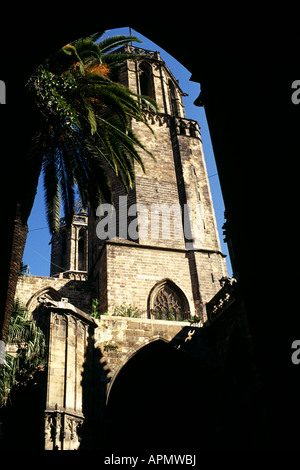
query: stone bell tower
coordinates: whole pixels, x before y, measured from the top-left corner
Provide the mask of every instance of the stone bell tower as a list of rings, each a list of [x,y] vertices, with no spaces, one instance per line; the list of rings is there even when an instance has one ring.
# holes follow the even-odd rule
[[[71,226],[68,228],[63,217],[60,221],[60,228],[58,232],[52,236],[51,265],[50,276],[67,277],[71,279],[86,280],[87,278],[88,260],[88,214],[84,209],[78,210],[75,209],[75,214],[73,218]]]
[[[183,94],[178,82],[157,52],[153,52],[130,46],[125,46],[125,51],[140,55],[138,60],[128,60],[117,69],[118,81],[129,87],[133,92],[146,95],[156,100],[159,108],[159,113],[147,112],[146,118],[155,135],[142,123],[132,120],[132,129],[146,148],[152,152],[156,161],[144,152],[142,156],[146,171],[135,165],[136,183],[134,188],[126,198],[121,187],[116,180],[114,187],[116,232],[105,239],[99,236],[100,229],[109,219],[105,213],[101,221],[89,218],[89,277],[96,282],[101,311],[105,312],[125,302],[137,307],[145,317],[152,318],[158,310],[165,319],[171,311],[174,317],[183,319],[190,315],[196,315],[206,321],[205,305],[220,288],[219,280],[227,274],[225,258],[221,251],[198,123],[186,117],[182,99]]]

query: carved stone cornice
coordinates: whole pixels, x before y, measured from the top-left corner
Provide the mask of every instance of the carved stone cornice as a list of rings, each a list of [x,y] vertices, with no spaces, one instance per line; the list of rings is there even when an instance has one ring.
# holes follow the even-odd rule
[[[237,280],[234,278],[228,277],[224,277],[219,281],[222,287],[217,293],[206,305],[207,316],[209,321],[213,321],[217,318],[235,301],[236,297],[236,289],[238,285]]]
[[[80,444],[80,431],[84,422],[84,416],[80,413],[71,412],[61,409],[56,408],[54,409],[45,409],[45,450],[62,450],[66,449],[71,450],[76,450]]]

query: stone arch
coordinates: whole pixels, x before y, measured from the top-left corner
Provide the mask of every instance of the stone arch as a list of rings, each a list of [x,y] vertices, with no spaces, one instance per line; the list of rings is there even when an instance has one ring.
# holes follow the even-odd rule
[[[148,297],[148,302],[147,309],[149,318],[155,318],[171,320],[183,320],[189,317],[191,311],[187,297],[184,293],[174,282],[167,278],[157,283],[151,290]]]
[[[118,375],[130,360],[144,348],[148,346],[152,343],[158,341],[165,342],[163,343],[167,343],[170,341],[161,335],[155,335],[150,338],[146,338],[144,342],[141,344],[139,343],[135,348],[131,349],[128,353],[124,355],[117,367],[115,369],[111,377],[107,387],[106,398],[106,403],[108,403],[110,392]]]
[[[39,305],[40,304],[40,300],[45,299],[49,299],[49,301],[53,300],[56,301],[60,301],[62,297],[57,290],[50,286],[41,289],[33,294],[27,303],[26,306],[29,312],[33,312]]]
[[[37,325],[41,328],[45,335],[48,333],[48,327],[47,316],[45,313],[44,305],[48,303],[48,305],[52,301],[61,301],[62,297],[57,290],[50,286],[45,287],[39,290],[34,294],[32,296],[27,303],[26,306],[32,317],[36,321]]]
[[[146,344],[135,353],[119,372],[111,388],[106,407],[106,421],[108,425],[106,435],[109,443],[113,440],[116,449],[120,446],[127,448],[133,445],[135,449],[145,449],[145,445],[155,448],[167,449],[179,445],[186,446],[192,443],[194,432],[194,428],[189,428],[186,433],[176,432],[176,430],[186,429],[186,423],[190,412],[185,405],[200,395],[200,384],[198,374],[194,374],[194,365],[188,356],[174,348],[170,343],[161,339],[157,339]],[[209,422],[203,412],[202,416],[207,426]],[[197,415],[197,410],[193,410],[193,417]],[[196,435],[198,440],[200,432],[198,428]],[[205,438],[206,428],[201,437]]]

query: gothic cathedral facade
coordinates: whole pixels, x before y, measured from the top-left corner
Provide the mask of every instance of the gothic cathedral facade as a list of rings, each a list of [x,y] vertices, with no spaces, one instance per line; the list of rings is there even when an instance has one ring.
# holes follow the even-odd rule
[[[112,312],[113,307],[124,302],[135,306],[148,318],[154,318],[157,312],[164,312],[165,317],[171,310],[176,317],[197,316],[206,321],[205,305],[220,288],[219,280],[227,275],[225,258],[221,251],[214,211],[203,152],[200,130],[197,122],[186,118],[179,84],[157,52],[152,52],[126,45],[127,51],[139,54],[140,60],[128,61],[119,67],[117,79],[136,93],[148,96],[156,101],[160,112],[154,114],[150,112],[145,116],[155,135],[143,123],[132,121],[133,130],[145,147],[152,152],[156,161],[146,154],[142,155],[145,167],[145,173],[137,163],[135,167],[136,180],[134,189],[125,197],[120,186],[116,181],[114,188],[114,218],[116,229],[111,237],[104,239],[97,231],[98,220],[89,216],[88,242],[89,250],[89,279],[94,281],[99,299],[101,313]]]
[[[16,294],[46,334],[48,349],[47,364],[44,371],[46,396],[43,411],[46,449],[76,449],[84,445],[82,435],[89,436],[91,423],[99,432],[99,443],[105,434],[104,412],[119,374],[138,351],[146,348],[149,354],[155,346],[158,351],[170,342],[170,351],[183,349],[198,329],[207,322],[206,304],[223,291],[219,281],[227,277],[225,257],[221,250],[198,123],[186,117],[179,84],[158,53],[126,45],[128,51],[138,55],[138,60],[128,60],[116,70],[117,80],[128,87],[135,93],[149,96],[158,103],[159,112],[146,111],[145,117],[153,132],[143,123],[132,120],[132,128],[146,149],[150,150],[155,160],[143,151],[144,173],[139,165],[135,165],[135,186],[126,196],[117,180],[113,186],[114,204],[109,211],[89,214],[79,206],[69,229],[62,218],[59,232],[52,237],[51,277],[31,276],[20,276]],[[140,313],[139,318],[116,314],[116,308],[126,304]],[[91,304],[96,299],[99,310],[97,319],[91,316]],[[190,318],[197,321],[197,327],[187,327]],[[107,230],[111,219],[115,224],[112,230]],[[88,445],[97,438],[88,437]],[[166,371],[171,366],[167,360]]]

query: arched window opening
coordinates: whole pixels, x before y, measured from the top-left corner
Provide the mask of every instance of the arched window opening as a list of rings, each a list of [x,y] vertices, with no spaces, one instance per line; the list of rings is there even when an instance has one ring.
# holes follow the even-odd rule
[[[179,116],[178,104],[177,102],[176,91],[173,83],[170,79],[169,82],[169,95],[170,103],[171,115],[175,116]]]
[[[86,232],[82,227],[79,232],[78,241],[78,270],[81,271],[85,271],[86,269]]]
[[[179,126],[180,135],[186,135],[186,129],[185,125],[181,122]]]
[[[164,280],[156,285],[149,294],[148,309],[150,318],[182,321],[190,317],[190,311],[187,299],[183,292],[170,280]]]
[[[192,137],[196,137],[196,129],[194,125],[191,125],[189,131],[190,129],[190,136]]]
[[[152,71],[151,65],[146,62],[142,62],[140,65],[140,93],[153,99],[155,99],[154,87]]]

